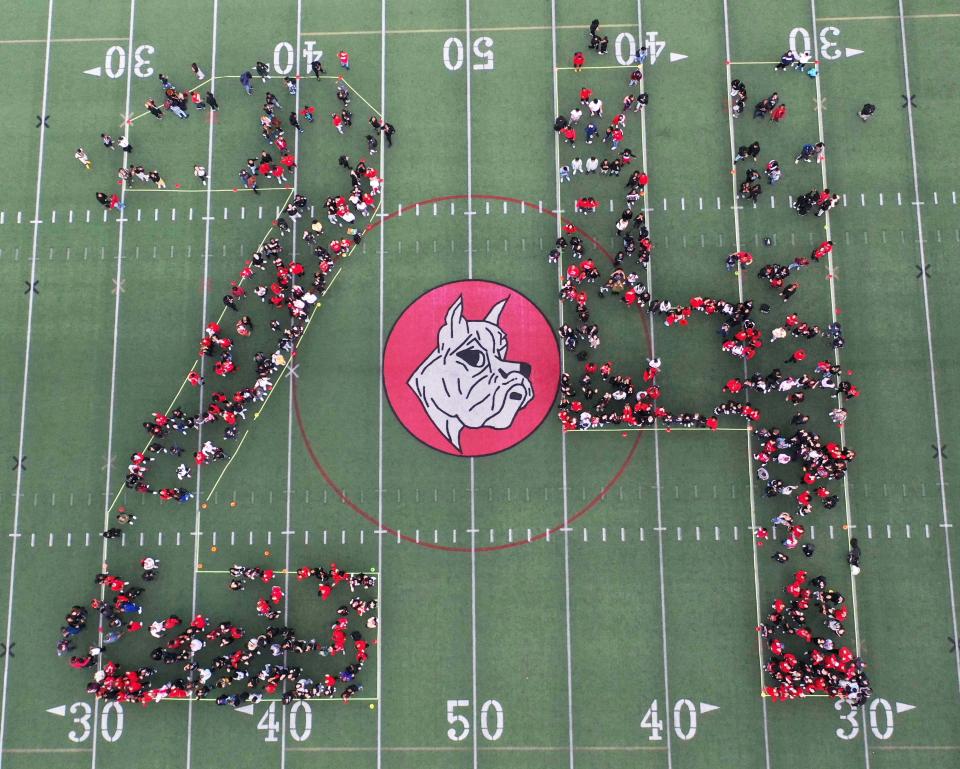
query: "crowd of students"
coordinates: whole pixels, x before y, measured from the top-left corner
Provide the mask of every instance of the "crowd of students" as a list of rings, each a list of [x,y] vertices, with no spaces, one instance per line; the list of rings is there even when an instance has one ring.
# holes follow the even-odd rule
[[[86,688],[87,692],[108,701],[148,704],[171,698],[215,699],[217,704],[239,707],[275,694],[284,705],[298,699],[339,697],[345,702],[364,689],[357,679],[367,660],[378,628],[377,599],[362,596],[377,588],[377,575],[344,571],[334,563],[327,567],[306,565],[296,570],[298,582],[316,580],[320,600],[325,601],[336,591],[346,599],[335,611],[336,616],[323,637],[298,635],[294,627],[272,624],[254,630],[227,618],[214,622],[201,612],[186,623],[175,614],[163,615],[145,625],[142,587],[135,587],[120,575],[102,572],[93,578],[103,597],[92,597],[86,605],[74,605],[67,614],[56,647],[58,656],[70,655],[70,667],[95,671]],[[230,589],[257,591],[256,612],[271,624],[280,619],[280,607],[287,596],[278,582],[284,573],[264,568],[235,565],[230,568]],[[116,643],[144,631],[162,642],[149,653],[150,661],[139,667],[119,663],[113,650]],[[95,612],[100,635],[96,642],[80,645],[91,612]],[[141,560],[144,580],[153,581],[159,570],[159,561],[150,557]],[[322,675],[310,672],[318,662],[313,657],[330,658]]]
[[[813,428],[811,421],[827,400],[825,425],[844,425],[848,404],[860,391],[840,365],[807,349],[820,341],[831,351],[846,344],[841,324],[834,319],[822,327],[792,311],[782,316],[765,301],[695,296],[683,305],[652,294],[645,279],[654,248],[643,205],[649,178],[645,171],[628,168],[636,157],[626,148],[605,162],[608,176],[629,173],[622,210],[612,233],[620,245],[610,261],[608,277],[585,246],[590,239],[569,223],[546,256],[559,269],[561,299],[572,306],[579,323],[563,324],[558,330],[564,347],[584,369],[562,374],[557,414],[565,431],[632,425],[717,429],[720,420],[729,414],[746,420],[752,433],[754,467],[765,497],[780,506],[771,523],[756,529],[757,546],[776,540],[772,561],[786,564],[795,552],[811,559],[817,549],[807,538],[815,504],[827,512],[838,506],[840,497],[832,485],[843,480],[857,453]],[[589,306],[588,288],[595,283],[599,298],[617,296],[622,307],[673,328],[687,326],[697,316],[717,323],[720,350],[750,365],[765,346],[798,342],[778,368],[729,378],[721,390],[731,398],[703,411],[672,411],[657,379],[664,367],[661,359],[650,359],[641,376],[633,377],[600,355],[601,333]],[[766,692],[779,701],[822,691],[858,706],[871,695],[862,661],[844,646],[833,653],[848,613],[840,593],[826,588],[825,577],[816,577],[812,589],[803,586],[804,571],[789,588],[790,606],[778,599],[769,621],[760,627],[771,653],[765,669],[776,682]],[[786,265],[771,261],[756,274],[784,302],[790,301],[800,289],[799,274],[832,257],[834,243],[827,238],[807,254],[796,255]],[[755,167],[762,151],[759,140],[739,146],[732,165],[745,161],[749,166],[739,191],[740,199],[758,200],[763,176]],[[618,131],[618,141],[637,136],[628,126],[628,106],[637,111],[650,103],[646,91],[641,102],[628,95],[600,141],[617,150],[612,131]],[[798,214],[825,215],[841,198],[829,189],[813,189],[793,202]],[[794,412],[788,427],[762,425],[758,399],[780,396]],[[589,145],[603,131],[594,120],[603,116],[603,99],[592,87],[582,86],[579,100],[590,112],[583,136]],[[754,118],[782,125],[788,113],[776,90],[755,105]],[[568,115],[559,115],[553,125],[559,140],[576,149],[581,112],[577,106]],[[818,73],[809,53],[786,52],[775,69],[781,72],[794,69],[815,78]],[[580,157],[559,166],[560,182],[571,182],[582,172],[585,180],[602,165],[592,156],[585,171]],[[729,102],[733,117],[741,117],[747,96],[747,86],[738,78],[730,83]],[[746,250],[726,255],[725,268],[741,276],[754,263],[754,255]],[[825,144],[804,142],[794,164],[825,162]],[[573,207],[580,216],[599,215],[598,195],[581,191]],[[768,185],[780,184],[785,172],[775,159],[763,166]],[[824,629],[811,627],[807,614],[812,605],[824,616]],[[632,69],[628,88],[644,83],[642,60]],[[847,560],[857,574],[862,556],[854,540]],[[576,52],[575,69],[584,78],[590,70],[584,53]],[[788,651],[785,636],[801,639],[806,648]],[[597,42],[598,22],[588,31],[591,43]],[[766,332],[766,318],[784,318]]]
[[[188,503],[195,495],[187,486],[195,468],[229,460],[227,442],[236,441],[251,408],[261,407],[295,353],[313,312],[329,283],[331,271],[360,243],[384,181],[365,158],[353,162],[348,155],[353,142],[345,137],[343,154],[331,172],[341,177],[333,182],[340,190],[323,199],[326,223],[309,215],[311,201],[300,189],[292,188],[263,244],[252,251],[222,297],[223,308],[206,321],[199,342],[199,358],[185,380],[200,393],[198,408],[183,404],[154,410],[143,426],[149,438],[146,447],[131,454],[125,475],[126,488],[168,502]],[[328,569],[307,566],[297,571],[298,580],[317,579],[318,594],[323,601],[342,583],[355,595],[338,609],[330,639],[301,638],[290,628],[277,626],[285,596],[272,570],[238,566],[231,569],[231,590],[243,590],[253,578],[261,592],[252,608],[270,626],[256,632],[226,620],[213,625],[201,614],[186,624],[173,614],[148,624],[151,636],[168,639],[151,653],[152,661],[182,668],[183,673],[161,675],[152,667],[131,668],[121,665],[104,649],[143,628],[141,589],[112,574],[97,575],[102,597],[72,608],[61,631],[57,654],[73,653],[91,609],[97,613],[101,640],[71,657],[72,667],[97,669],[88,691],[108,700],[150,702],[169,697],[216,697],[218,704],[240,706],[282,689],[281,699],[340,695],[346,701],[362,689],[357,678],[367,658],[369,641],[348,626],[352,617],[363,617],[368,629],[376,628],[376,602],[358,595],[375,587],[375,576],[343,572],[334,564]],[[264,146],[238,170],[242,186],[258,194],[258,180],[269,179],[289,189],[297,164],[286,130],[304,133],[299,117],[312,124],[315,108],[307,104],[283,120],[279,98],[267,91],[256,127]],[[147,111],[161,121],[167,109],[186,120],[191,103],[196,110],[221,108],[211,91],[204,100],[195,91],[178,89],[166,75],[160,75],[163,101],[147,100]],[[342,670],[313,681],[301,665],[287,665],[286,654],[356,655]],[[382,134],[390,147],[396,128],[374,114],[364,146],[374,155]],[[156,171],[145,174],[139,165],[123,165],[118,180],[129,185],[139,179],[167,186]],[[138,518],[120,506],[113,526],[102,533],[105,539],[118,539]],[[111,153],[119,147],[127,158],[134,150],[125,136],[118,142],[103,134],[102,145]],[[351,96],[343,79],[336,79],[336,95],[345,113]],[[96,194],[106,208],[122,208],[121,196]],[[143,559],[145,582],[158,574],[156,559]],[[210,182],[206,167],[195,165],[193,174],[204,187]],[[267,65],[258,61],[255,71],[265,85],[272,79]],[[286,77],[283,82],[288,94],[296,97],[300,79]],[[246,94],[253,95],[252,76],[247,71],[239,78]],[[81,147],[75,155],[88,171],[94,165]],[[232,648],[204,662],[202,653],[228,647]],[[343,51],[337,56],[343,70],[349,70],[349,55]],[[324,70],[319,60],[310,67],[321,81]],[[299,225],[300,255],[291,241]],[[192,73],[202,82],[204,73],[193,63]],[[283,664],[263,659],[284,656]],[[227,689],[244,681],[241,692]]]

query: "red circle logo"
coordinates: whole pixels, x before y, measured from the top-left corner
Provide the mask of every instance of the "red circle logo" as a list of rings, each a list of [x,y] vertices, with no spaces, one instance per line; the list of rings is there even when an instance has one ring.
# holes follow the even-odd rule
[[[408,306],[396,321],[384,348],[384,384],[388,400],[397,418],[412,435],[433,449],[456,456],[474,457],[494,454],[510,448],[531,435],[551,411],[559,384],[560,370],[559,348],[553,328],[539,308],[524,295],[507,286],[484,280],[463,280],[431,288]]]

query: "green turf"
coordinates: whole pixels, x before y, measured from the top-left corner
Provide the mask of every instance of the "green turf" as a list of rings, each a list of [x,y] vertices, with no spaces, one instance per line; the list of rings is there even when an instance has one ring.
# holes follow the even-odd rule
[[[958,496],[952,439],[958,425],[953,294],[959,239],[955,188],[960,162],[952,147],[959,108],[948,77],[958,63],[955,3],[909,2],[905,25],[916,158],[911,153],[899,5],[889,0],[782,5],[731,1],[727,41],[723,3],[514,3],[448,2],[395,3],[364,0],[338,8],[310,1],[270,7],[239,1],[214,5],[136,2],[131,47],[152,46],[150,77],[85,75],[114,46],[129,48],[131,3],[70,4],[53,0],[47,83],[47,3],[0,5],[0,92],[17,175],[0,196],[0,261],[4,268],[0,434],[9,468],[23,443],[27,470],[0,475],[0,514],[11,539],[0,555],[3,582],[0,642],[9,637],[0,766],[24,767],[194,766],[228,758],[235,766],[522,767],[943,767],[958,764],[960,681],[948,638],[955,636],[956,539],[949,524]],[[556,191],[554,83],[561,113],[569,111],[583,82],[602,95],[611,116],[627,88],[616,50],[617,35],[656,32],[667,46],[644,73],[651,100],[644,122],[631,113],[624,145],[647,157],[653,293],[681,303],[693,295],[736,297],[739,281],[722,266],[738,239],[763,262],[804,254],[824,237],[824,219],[795,217],[787,197],[821,184],[820,168],[789,162],[820,130],[814,81],[772,69],[792,30],[815,26],[836,52],[864,51],[821,62],[820,104],[829,186],[847,198],[830,216],[835,275],[821,265],[806,272],[790,309],[823,326],[836,308],[849,340],[840,357],[864,394],[851,404],[846,441],[859,452],[846,488],[850,504],[813,515],[816,556],[806,564],[853,598],[845,553],[848,517],[865,551],[848,632],[869,665],[876,702],[854,726],[826,699],[780,704],[762,700],[755,621],[793,572],[752,549],[750,521],[765,522],[778,510],[751,482],[747,432],[561,433],[552,416],[521,446],[474,462],[440,454],[411,437],[380,394],[380,349],[395,319],[421,292],[468,277],[505,282],[528,296],[559,326],[555,270],[544,257],[558,225],[539,206],[572,216],[575,197],[590,193],[602,201],[599,215],[579,222],[608,249],[625,178],[578,178]],[[382,212],[441,196],[477,196],[407,209],[372,232],[344,265],[300,348],[296,399],[286,379],[275,391],[204,509],[120,496],[141,519],[108,553],[110,568],[130,574],[146,552],[161,557],[163,574],[148,593],[145,614],[199,611],[253,623],[250,593],[230,594],[222,571],[236,561],[282,567],[331,562],[381,573],[381,639],[363,675],[364,702],[311,702],[295,715],[259,704],[251,717],[202,702],[123,707],[123,727],[83,692],[85,678],[53,655],[57,627],[70,604],[85,599],[101,563],[101,532],[129,454],[145,442],[139,424],[171,400],[194,361],[198,337],[245,258],[262,240],[287,190],[232,193],[241,164],[261,147],[256,122],[264,86],[247,98],[235,77],[287,40],[296,51],[312,39],[334,75],[336,50],[350,50],[355,127],[339,138],[325,118],[335,107],[332,81],[303,78],[300,95],[320,116],[300,137],[298,186],[316,204],[343,185],[337,155],[363,156],[368,101],[399,128],[395,146],[372,161],[386,173]],[[646,326],[610,299],[590,302],[603,339],[602,357],[637,372],[653,343],[664,364],[661,386],[675,409],[705,409],[722,400],[721,383],[742,371],[701,316],[685,329]],[[157,72],[187,84],[193,60],[210,75],[215,44],[219,114],[214,129],[210,203],[191,173],[211,150],[207,116],[138,118],[128,128],[138,162],[163,171],[168,192],[128,191],[122,242],[114,213],[104,222],[93,192],[116,190],[117,155],[100,147],[99,133],[121,134],[121,117],[158,93]],[[746,81],[752,102],[778,89],[791,112],[783,126],[741,117],[733,126],[736,145],[755,140],[784,167],[784,181],[734,218],[726,100],[728,44],[734,76]],[[320,635],[332,609],[292,584],[289,621],[306,635]],[[610,53],[579,75],[566,68],[594,15],[611,38]],[[461,551],[437,550],[379,533],[327,485],[307,450],[305,434],[316,459],[355,506],[401,536]],[[743,275],[744,295],[775,305],[764,326],[782,314],[782,302],[750,272]],[[750,371],[774,368],[796,347],[780,342],[762,352]],[[471,68],[473,38],[492,39],[493,70]],[[765,424],[787,422],[792,411],[770,396],[759,401]],[[464,66],[450,72],[441,53],[450,37],[466,42]],[[528,545],[487,553],[483,548],[539,536],[566,516],[577,520]],[[471,734],[446,719],[450,701],[464,701]],[[210,496],[222,465],[199,474],[198,499]],[[855,117],[864,100],[879,107],[870,124]],[[82,144],[95,163],[87,173],[72,156]],[[697,715],[694,732],[686,702],[720,707]],[[46,86],[49,129],[35,128]],[[919,222],[930,278],[920,281]],[[834,437],[818,397],[816,429]],[[624,465],[603,499],[578,515]],[[522,208],[483,197],[500,195],[530,202]],[[935,453],[939,425],[946,496]],[[285,106],[291,101],[275,77],[270,86]],[[46,710],[78,703],[64,718]]]

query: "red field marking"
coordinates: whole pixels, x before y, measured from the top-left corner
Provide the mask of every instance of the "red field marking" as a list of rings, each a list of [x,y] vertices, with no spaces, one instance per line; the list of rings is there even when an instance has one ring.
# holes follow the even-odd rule
[[[644,432],[637,433],[626,456],[612,477],[595,496],[568,518],[531,537],[508,543],[471,548],[444,545],[420,541],[383,523],[382,530],[388,534],[408,543],[418,545],[428,549],[454,553],[491,552],[506,550],[546,539],[581,518],[601,502],[626,471],[635,457]],[[340,500],[368,522],[376,526],[381,526],[378,517],[367,511],[349,497],[330,475],[318,457],[308,434],[300,406],[298,392],[299,387],[297,378],[291,381],[293,406],[299,432],[308,455],[322,477]],[[463,200],[469,197],[463,194],[435,197],[407,205],[365,227],[368,232],[397,216],[416,207],[451,200]],[[540,213],[539,205],[511,197],[492,195],[473,195],[470,199],[504,201],[531,208],[532,213]],[[596,239],[577,228],[578,232],[612,262],[612,256]],[[650,351],[650,336],[647,318],[639,316]],[[544,208],[542,213],[557,218],[559,214]],[[565,217],[559,217],[563,223],[575,226],[573,220]]]

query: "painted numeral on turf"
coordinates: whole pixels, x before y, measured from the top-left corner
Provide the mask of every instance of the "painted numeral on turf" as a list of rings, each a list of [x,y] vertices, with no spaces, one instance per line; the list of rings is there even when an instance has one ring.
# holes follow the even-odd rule
[[[119,740],[123,732],[124,716],[122,706],[116,702],[109,702],[104,707],[101,713],[100,724],[101,737],[107,742],[115,742]],[[111,730],[111,721],[113,721],[113,727]]]
[[[473,41],[472,52],[476,60],[472,65],[474,70],[493,70],[494,66],[493,40],[486,36],[480,36]],[[442,50],[443,63],[449,71],[457,71],[463,67],[465,56],[464,43],[459,38],[451,37],[445,41]]]
[[[288,730],[292,739],[297,742],[303,742],[309,739],[312,733],[312,710],[308,702],[296,701],[290,709],[288,723]],[[280,736],[281,724],[277,717],[277,711],[276,702],[272,702],[263,714],[257,724],[257,729],[266,733],[264,737],[264,742],[277,742]]]
[[[292,739],[297,742],[303,742],[308,740],[312,732],[312,711],[309,703],[302,701],[296,701],[291,708],[289,715],[289,732]]]
[[[266,732],[264,739],[265,742],[277,742],[279,738],[280,724],[276,717],[276,703],[272,702],[269,706],[257,724],[257,729]]]
[[[68,738],[73,742],[78,743],[87,740],[90,736],[92,730],[91,723],[92,708],[87,702],[75,702],[70,706],[69,711],[73,718],[73,722],[76,726],[80,727],[80,731],[74,729],[68,732]]]
[[[276,74],[286,76],[293,70],[295,57],[293,45],[289,42],[284,41],[279,43],[275,47],[274,52],[273,69]]]
[[[874,700],[871,704],[869,710],[869,724],[874,736],[879,740],[887,740],[892,736],[894,728],[894,719],[893,710],[889,702],[882,698]],[[883,728],[879,728],[882,722]],[[882,715],[878,712],[882,710]]]
[[[480,734],[489,741],[499,740],[503,733],[504,727],[504,717],[502,705],[497,700],[486,700],[480,708]],[[469,736],[471,726],[468,717],[462,713],[455,713],[457,709],[470,707],[470,700],[448,700],[446,704],[447,708],[447,722],[452,725],[447,731],[448,738],[452,741],[463,741]]]
[[[820,29],[819,34],[819,56],[829,60],[835,60],[843,56],[843,51],[837,44],[836,38],[840,36],[840,30],[834,26],[827,26]],[[796,27],[789,32],[788,43],[790,50],[798,52],[809,52],[813,51],[812,39],[809,31],[802,27]]]
[[[75,743],[83,742],[89,739],[93,730],[92,717],[93,709],[88,702],[75,702],[68,707],[60,706],[48,709],[47,712],[60,716],[66,716],[67,712],[72,716],[72,721],[76,728],[70,730],[67,735],[69,740]],[[102,738],[107,742],[116,742],[122,737],[124,718],[122,706],[116,702],[110,702],[105,705],[101,713],[99,726]]]
[[[673,726],[676,736],[680,739],[685,741],[690,740],[696,735],[697,725],[697,712],[696,705],[688,699],[681,699],[676,702],[673,712],[674,721]],[[687,727],[684,728],[683,721],[687,721]]]
[[[473,45],[473,52],[475,57],[481,61],[473,63],[474,70],[490,70],[494,69],[493,41],[490,37],[482,36],[475,39]]]
[[[877,698],[872,701],[867,709],[869,728],[875,738],[879,740],[888,740],[893,736],[894,728],[894,709],[888,701],[882,698]],[[838,700],[834,704],[835,709],[840,715],[841,720],[848,725],[847,729],[843,726],[836,728],[836,736],[843,740],[853,740],[858,736],[860,729],[860,723],[857,718],[860,711],[846,703]],[[898,702],[896,712],[903,712],[914,707]],[[841,713],[845,705],[849,710],[845,713]]]
[[[640,727],[651,730],[647,740],[654,741],[658,741],[662,739],[663,722],[658,715],[658,701],[655,699],[644,715],[640,723]]]
[[[481,733],[488,741],[497,741],[502,735],[504,727],[504,718],[501,704],[495,700],[488,700],[482,706],[480,712],[480,723]],[[490,728],[490,715],[491,709],[493,712],[493,729]]]
[[[114,45],[107,49],[104,59],[103,73],[111,79],[117,79],[125,75],[127,64],[127,55],[125,47]],[[133,53],[133,73],[140,78],[147,78],[154,74],[150,59],[145,57],[155,54],[155,48],[148,44],[137,46]]]
[[[719,709],[719,707],[705,702],[696,703],[688,699],[683,698],[676,701],[673,710],[673,731],[679,739],[685,741],[691,740],[696,736],[698,725],[698,714],[705,714]],[[639,723],[642,728],[650,730],[648,741],[661,741],[665,723],[660,719],[658,700],[654,699]]]
[[[636,38],[632,33],[622,32],[615,38],[614,49],[615,57],[620,65],[629,66],[634,64],[635,54],[638,49]],[[658,32],[651,30],[646,33],[645,44],[650,64],[654,64],[666,46],[666,42],[658,38]]]

